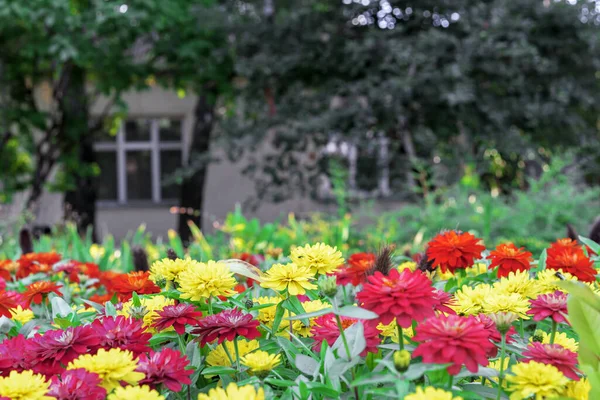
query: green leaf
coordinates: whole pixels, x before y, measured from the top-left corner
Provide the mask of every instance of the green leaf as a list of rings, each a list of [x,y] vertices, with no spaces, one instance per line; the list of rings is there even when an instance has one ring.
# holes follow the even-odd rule
[[[534,269],[537,271],[541,271],[545,269],[546,269],[547,251],[548,250],[544,249],[539,257],[537,267]]]
[[[313,394],[320,394],[327,397],[336,399],[340,397],[340,392],[337,391],[322,383],[318,382],[309,382],[305,384]]]
[[[117,314],[114,305],[110,302],[106,302],[104,308],[105,306],[105,315],[111,317],[116,317]]]
[[[350,352],[350,356],[346,353],[346,349],[341,334],[332,347],[335,351],[337,348],[339,357],[348,360],[360,356],[360,355],[366,347],[366,340],[364,336],[364,326],[360,321],[345,329],[344,331]]]
[[[283,302],[282,302],[278,304],[277,305],[274,317],[272,328],[273,335],[276,335],[279,330],[279,327],[283,318],[285,311],[284,307],[283,306]]]
[[[69,314],[74,313],[72,309],[66,301],[60,297],[56,296],[51,299],[52,315],[53,319],[57,316],[66,318]]]
[[[593,241],[592,240],[582,236],[579,236],[579,240],[590,248],[591,250],[600,255],[600,244],[597,243]]]
[[[306,375],[313,376],[318,372],[319,363],[314,359],[305,355],[301,354],[296,354],[295,364],[296,368]]]
[[[264,382],[270,385],[281,387],[292,387],[296,386],[296,381],[278,379],[272,378],[265,378]]]
[[[134,307],[139,307],[142,305],[139,297],[135,291],[132,294],[132,302]]]
[[[338,310],[337,315],[342,316],[359,319],[363,319],[367,320],[379,318],[377,314],[373,312],[357,306],[353,306],[349,305],[343,307]]]
[[[168,341],[175,341],[178,339],[178,335],[175,331],[172,331],[168,332],[163,332],[155,334],[153,336],[149,341],[151,347],[154,347]]]
[[[306,313],[300,301],[299,301],[297,297],[294,296],[287,299],[282,302],[284,308],[291,312],[293,314],[297,315],[301,315]],[[302,323],[307,326],[309,325],[309,321],[308,318],[303,318]]]
[[[203,370],[202,371],[202,375],[231,375],[236,373],[237,372],[235,368],[220,366],[215,366],[211,367],[208,367]]]
[[[480,396],[484,399],[496,399],[497,393],[497,389],[479,384],[475,383],[469,383],[461,385],[463,390],[475,393]],[[500,398],[508,400],[510,398],[502,392]]]
[[[323,309],[308,313],[304,313],[299,315],[294,315],[287,318],[285,319],[288,320],[292,320],[290,321],[299,320],[305,320],[305,319],[317,317],[328,314],[333,312],[333,308],[325,308],[327,309]]]

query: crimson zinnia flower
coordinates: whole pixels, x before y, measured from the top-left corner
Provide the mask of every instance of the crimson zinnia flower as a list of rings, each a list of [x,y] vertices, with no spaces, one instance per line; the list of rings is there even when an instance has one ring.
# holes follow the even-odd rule
[[[59,291],[60,287],[56,283],[47,281],[39,281],[33,283],[29,285],[23,295],[28,306],[32,302],[36,304],[41,304],[45,297],[50,293],[54,293],[60,296],[62,296],[61,292]]]
[[[143,326],[143,321],[119,315],[115,317],[105,317],[94,320],[91,325],[95,330],[100,339],[98,346],[107,350],[114,348],[118,348],[122,350],[128,350],[137,355],[151,350],[149,344],[152,334],[147,332]]]
[[[578,361],[576,352],[569,350],[558,344],[544,344],[537,342],[533,342],[528,346],[527,350],[523,352],[523,356],[526,357],[523,362],[535,361],[540,363],[552,365],[558,369],[567,377],[574,380],[579,380],[580,378],[578,374],[580,371],[576,368]]]
[[[486,247],[478,243],[482,240],[469,233],[459,233],[453,230],[438,234],[429,242],[426,253],[428,261],[432,261],[434,267],[440,267],[443,273],[449,270],[453,272],[457,269],[463,269],[472,266],[475,259],[481,258],[481,253]]]
[[[462,364],[471,372],[476,372],[479,365],[487,366],[489,361],[486,355],[495,345],[489,339],[489,333],[482,323],[473,316],[465,317],[454,315],[440,315],[435,318],[430,318],[416,327],[417,333],[412,340],[420,343],[413,353],[414,357],[421,356],[424,363],[433,363],[437,364],[452,363],[447,369],[449,374],[454,375],[459,374]]]
[[[582,248],[571,240],[561,239],[551,245],[547,252],[546,269],[558,270],[561,269],[565,272],[577,277],[580,281],[592,283],[596,281],[596,271],[593,267],[594,262],[586,256]]]
[[[151,294],[160,292],[160,288],[153,282],[149,278],[149,271],[139,271],[137,272],[133,272],[126,274],[121,274],[115,277],[112,283],[112,289],[117,292],[120,300],[125,301],[129,300],[132,296],[132,292],[136,292],[138,294]]]
[[[341,334],[334,314],[330,313],[314,319],[314,325],[311,329],[311,333],[314,339],[313,347],[318,353],[324,340],[332,347]],[[358,319],[342,316],[340,319],[344,330],[357,323],[362,323],[364,328],[364,337],[366,341],[366,347],[361,354],[361,356],[366,356],[368,352],[374,353],[378,352],[378,346],[381,342],[379,335],[379,331],[376,327],[376,324],[371,324],[362,322]]]
[[[86,370],[82,368],[62,371],[60,374],[60,378],[56,375],[52,377],[48,395],[59,400],[104,400],[107,394],[105,389],[98,385],[103,381],[98,374]]]
[[[557,323],[563,322],[568,323],[566,316],[568,312],[567,307],[567,294],[560,291],[556,291],[551,294],[544,294],[540,295],[535,299],[530,300],[531,308],[527,313],[532,314],[535,321],[541,321],[549,317],[553,319]]]
[[[236,308],[231,310],[226,310],[217,314],[208,316],[199,321],[198,326],[190,333],[198,335],[202,346],[217,339],[219,344],[226,340],[233,341],[236,337],[241,336],[249,340],[260,337],[260,333],[257,328],[261,322],[254,320],[252,314],[245,314]]]
[[[61,256],[54,252],[49,252],[47,253],[28,253],[21,256],[17,261],[19,265],[16,275],[16,279],[21,279],[32,274],[40,272],[49,272],[54,264],[61,260]]]
[[[43,334],[37,334],[29,340],[29,347],[31,362],[35,371],[46,375],[52,375],[59,374],[63,367],[61,365],[65,366],[80,355],[85,354],[96,348],[100,341],[95,331],[89,324],[85,326],[69,327],[63,330],[51,330],[47,331]]]
[[[361,306],[378,314],[383,324],[389,324],[395,318],[400,325],[404,328],[411,326],[413,320],[419,322],[435,315],[434,308],[439,305],[439,301],[434,297],[434,290],[430,280],[420,271],[411,272],[408,268],[399,273],[397,269],[392,269],[387,276],[378,271],[373,275],[368,277],[368,283],[363,284],[363,288],[357,295],[357,299]]]
[[[181,335],[185,333],[185,325],[195,325],[198,323],[198,319],[202,316],[201,312],[195,310],[195,307],[189,304],[183,303],[178,303],[180,304],[166,306],[161,311],[157,311],[158,316],[155,320],[153,326],[159,331],[165,330],[169,327],[173,326],[176,332]]]
[[[497,274],[498,278],[507,277],[511,271],[513,272],[529,270],[531,266],[530,264],[532,260],[532,253],[525,251],[523,247],[517,248],[513,243],[499,244],[495,250],[491,251],[487,258],[492,261],[488,269],[492,269],[498,266]]]
[[[340,285],[352,284],[353,286],[357,286],[360,284],[365,282],[371,270],[373,269],[376,258],[375,254],[371,253],[357,253],[350,256],[347,261],[348,267],[339,269],[336,273],[337,283]]]
[[[5,339],[0,345],[0,376],[8,376],[12,370],[19,372],[26,370],[31,369],[31,358],[29,354],[29,341],[22,335],[20,334],[10,339]]]
[[[185,369],[189,364],[189,360],[178,351],[169,348],[165,348],[159,352],[152,351],[147,354],[141,354],[138,359],[138,366],[137,371],[145,374],[145,378],[139,382],[139,385],[147,384],[154,388],[163,383],[170,391],[179,392],[182,390],[182,384],[191,384],[191,379],[188,377],[193,373],[193,369]]]
[[[16,308],[18,304],[17,298],[10,292],[2,290],[0,293],[0,316],[4,316],[8,318],[12,318],[10,311],[11,308]]]
[[[433,297],[438,303],[434,306],[434,310],[438,312],[442,312],[448,314],[456,314],[455,310],[449,307],[455,302],[453,295],[442,290],[436,289],[434,287]]]

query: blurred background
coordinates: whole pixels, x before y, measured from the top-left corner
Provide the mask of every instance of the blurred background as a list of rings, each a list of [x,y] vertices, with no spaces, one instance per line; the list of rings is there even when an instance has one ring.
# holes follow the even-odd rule
[[[209,235],[227,234],[231,245],[261,251],[260,242],[283,248],[295,241],[323,240],[344,246],[374,247],[387,240],[416,248],[442,228],[473,230],[491,245],[508,239],[535,251],[558,237],[588,233],[600,209],[600,0],[258,0],[254,1],[184,0],[0,0],[0,243],[11,240],[24,225],[38,234],[75,228],[90,241],[139,240],[140,236],[168,239],[169,229],[185,243]]]

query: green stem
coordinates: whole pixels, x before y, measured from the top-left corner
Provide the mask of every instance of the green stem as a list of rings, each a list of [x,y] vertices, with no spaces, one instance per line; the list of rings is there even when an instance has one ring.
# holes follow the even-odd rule
[[[448,390],[452,390],[453,384],[453,375],[449,374],[448,385]]]
[[[557,329],[557,325],[556,321],[552,320],[552,327],[550,339],[550,344],[554,344]]]
[[[401,326],[397,323],[397,327],[399,344],[399,350],[403,350],[404,348],[404,344],[403,331]]]
[[[209,315],[213,315],[212,300],[212,296],[213,295],[209,296],[208,300],[207,304],[208,302],[208,309]]]
[[[503,381],[504,365],[505,354],[506,340],[506,333],[502,333],[501,336],[501,347],[500,364],[499,371],[498,384],[498,388],[496,400],[499,400],[501,397]]]
[[[185,334],[184,332],[184,335],[178,335],[178,341],[181,353],[184,355],[185,355],[187,346],[185,341],[183,337]]]
[[[524,332],[524,328],[523,319],[520,319],[520,335],[523,339],[525,337]]]
[[[240,360],[238,344],[238,337],[236,336],[234,340],[234,346],[236,358],[236,366],[237,368],[239,374],[241,369],[240,366]]]
[[[233,366],[234,364],[233,359],[226,345],[226,344],[225,340],[222,344],[224,351],[226,354],[230,362],[230,365]]]
[[[342,323],[340,316],[336,314],[335,316],[338,327],[340,331],[340,335],[342,339],[347,355],[349,361],[351,359],[351,355],[349,346],[345,335]]]

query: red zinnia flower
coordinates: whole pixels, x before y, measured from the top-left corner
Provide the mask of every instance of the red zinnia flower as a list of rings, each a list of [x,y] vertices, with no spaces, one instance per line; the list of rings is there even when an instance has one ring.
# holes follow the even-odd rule
[[[61,371],[60,376],[53,376],[51,382],[48,395],[59,400],[104,400],[107,394],[105,389],[98,385],[103,381],[98,374],[89,372],[82,368]]]
[[[159,332],[171,326],[173,326],[176,332],[181,335],[185,333],[185,325],[195,325],[198,323],[198,319],[203,315],[200,311],[195,311],[195,307],[189,304],[182,303],[175,305],[170,305],[157,312],[158,316],[155,320],[153,325]]]
[[[104,271],[100,272],[99,280],[101,285],[105,287],[107,292],[111,293],[114,291],[113,287],[113,283],[116,279],[118,277],[122,275],[124,275],[123,274],[113,271]]]
[[[357,295],[357,299],[361,306],[378,314],[383,324],[389,324],[395,317],[400,325],[404,328],[411,326],[413,320],[420,322],[427,318],[435,315],[434,308],[439,305],[439,301],[434,297],[434,290],[430,280],[419,270],[412,272],[407,268],[401,272],[393,268],[387,277],[378,271],[373,275],[368,277],[368,283],[364,284],[363,288]]]
[[[441,268],[442,272],[449,270],[453,272],[458,269],[470,267],[474,264],[474,260],[481,257],[481,252],[485,250],[485,246],[479,244],[481,240],[469,233],[459,233],[453,230],[438,234],[428,244],[426,254],[429,261],[433,261],[433,266]]]
[[[96,303],[103,305],[107,302],[111,301],[113,297],[113,294],[109,293],[105,293],[107,294],[97,294],[90,296],[89,300]]]
[[[152,351],[147,354],[141,354],[138,359],[138,366],[137,371],[145,374],[145,378],[139,382],[139,385],[147,384],[154,388],[162,383],[170,390],[174,392],[180,392],[182,389],[182,384],[191,384],[191,379],[188,377],[193,373],[193,369],[185,369],[189,364],[189,360],[178,351],[169,348],[165,348],[159,352]]]
[[[434,306],[435,311],[444,313],[449,314],[456,314],[455,310],[449,307],[455,303],[453,295],[442,290],[436,289],[434,287],[433,298],[438,302]]]
[[[565,272],[577,277],[580,281],[592,283],[596,281],[596,271],[593,267],[593,261],[588,258],[580,246],[575,246],[571,243],[565,244],[567,242],[563,239],[552,244],[547,251],[547,255],[546,268],[554,270],[562,269]]]
[[[50,293],[54,293],[60,296],[62,296],[61,292],[59,291],[60,287],[56,283],[47,281],[39,281],[33,283],[29,285],[23,295],[28,305],[30,305],[32,301],[36,304],[41,304],[45,297]]]
[[[544,294],[540,295],[535,299],[530,300],[532,307],[527,313],[532,314],[535,321],[541,321],[550,316],[557,324],[563,322],[568,323],[566,316],[568,312],[567,307],[567,294],[560,291],[556,291],[551,294]]]
[[[492,261],[488,269],[492,269],[498,266],[497,275],[499,278],[508,276],[510,272],[524,271],[530,269],[530,264],[532,260],[532,253],[525,251],[523,247],[518,248],[512,243],[498,245],[495,250],[491,251],[487,258]]]
[[[351,283],[354,287],[365,282],[369,273],[374,266],[376,258],[375,254],[369,253],[357,253],[350,256],[347,261],[348,267],[340,269],[336,272],[337,280],[337,284],[344,285]]]
[[[99,347],[108,350],[112,348],[117,348],[130,351],[137,355],[151,350],[149,344],[152,334],[147,332],[143,326],[143,321],[134,319],[129,317],[119,316],[115,317],[106,317],[94,320],[91,325],[95,330],[100,339]]]
[[[11,308],[17,307],[18,303],[16,296],[9,292],[2,290],[0,293],[0,316],[5,316],[8,318],[12,318],[10,311]]]
[[[324,340],[332,347],[341,334],[334,314],[330,313],[319,317],[314,320],[315,325],[310,329],[314,339],[313,349],[319,351]],[[374,324],[364,323],[354,318],[341,316],[342,327],[344,330],[357,323],[362,323],[364,328],[364,337],[366,341],[366,347],[360,356],[366,356],[368,352],[378,353],[378,346],[381,342],[379,335],[379,331]]]
[[[47,375],[59,374],[63,367],[61,365],[66,365],[80,355],[85,354],[96,348],[100,341],[93,328],[89,325],[85,326],[69,327],[63,330],[51,330],[47,331],[43,334],[36,334],[29,342],[30,357],[33,357],[31,361],[34,371]]]
[[[578,380],[581,378],[577,375],[580,371],[576,368],[578,362],[577,355],[575,352],[569,350],[558,344],[544,344],[537,342],[533,342],[528,346],[527,350],[523,352],[523,356],[527,358],[523,362],[535,361],[540,363],[552,365],[558,369],[567,377],[574,380]]]
[[[258,267],[261,263],[265,261],[265,257],[263,255],[259,254],[241,253],[233,258],[237,258],[243,261],[247,262],[252,265]]]
[[[18,267],[17,263],[11,260],[0,260],[0,277],[1,277],[6,280],[11,280],[11,271],[15,271],[15,266]]]
[[[447,369],[449,374],[454,375],[459,374],[462,364],[470,371],[475,373],[478,369],[478,365],[487,366],[489,361],[486,355],[495,345],[489,339],[489,333],[482,323],[473,316],[465,317],[454,315],[440,316],[428,319],[416,327],[417,333],[413,338],[415,342],[420,342],[413,354],[414,357],[419,356],[423,357],[423,362],[440,364],[447,363],[453,363]]]
[[[0,376],[8,376],[12,370],[19,372],[26,370],[31,369],[31,358],[29,354],[29,342],[23,335],[19,334],[19,335],[9,339],[5,339],[0,345]]]
[[[149,278],[149,271],[144,272],[140,271],[138,272],[133,272],[126,274],[122,274],[118,276],[113,280],[112,285],[113,290],[118,293],[119,299],[122,301],[127,301],[132,297],[132,293],[135,292],[138,294],[151,294],[160,292],[160,288],[153,282]]]
[[[48,253],[28,253],[21,256],[17,261],[19,265],[16,275],[16,279],[21,279],[32,274],[40,272],[49,272],[54,264],[61,260],[61,256],[53,251]]]
[[[219,344],[226,340],[233,341],[236,337],[241,336],[249,340],[260,337],[260,333],[257,328],[261,322],[254,320],[252,314],[245,314],[236,308],[231,310],[226,310],[217,314],[208,316],[199,321],[198,326],[190,333],[199,335],[202,346],[217,339]]]

